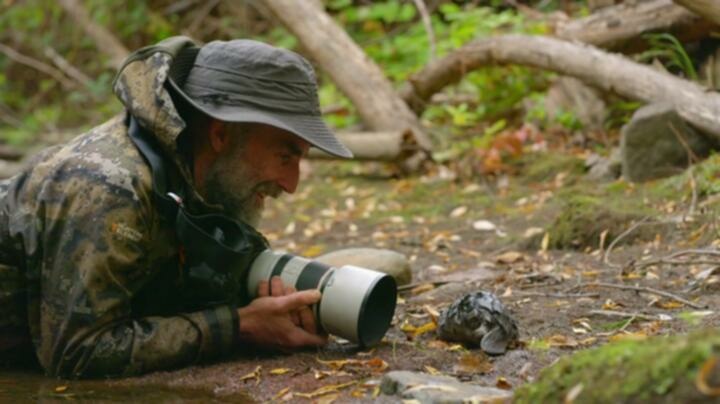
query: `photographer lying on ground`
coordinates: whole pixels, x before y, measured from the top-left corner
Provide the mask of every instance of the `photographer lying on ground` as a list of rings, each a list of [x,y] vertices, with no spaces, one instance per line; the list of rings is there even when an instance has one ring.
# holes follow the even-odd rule
[[[205,263],[218,257],[196,257],[200,248],[193,237],[194,223],[217,222],[211,237],[226,243],[231,236],[238,241],[240,256],[247,265],[268,244],[255,230],[266,197],[295,192],[299,178],[299,162],[311,145],[338,156],[351,157],[350,151],[340,144],[321,120],[314,73],[309,63],[299,55],[250,40],[214,41],[200,48],[187,38],[175,37],[131,54],[121,69],[113,87],[128,112],[67,143],[43,152],[23,173],[0,183],[0,343],[6,352],[35,354],[48,374],[69,377],[129,375],[191,364],[251,345],[285,348],[323,345],[327,338],[317,332],[309,306],[319,300],[320,292],[286,290],[278,277],[260,285],[259,298],[249,302],[226,292],[242,290],[234,277]],[[188,271],[190,260],[197,265]]]

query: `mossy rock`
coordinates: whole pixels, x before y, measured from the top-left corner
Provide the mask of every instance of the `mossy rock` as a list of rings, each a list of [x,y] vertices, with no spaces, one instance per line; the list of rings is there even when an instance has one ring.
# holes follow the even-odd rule
[[[574,195],[564,202],[560,212],[548,230],[550,247],[558,249],[579,249],[587,247],[598,248],[602,233],[607,231],[605,238],[605,246],[629,228],[633,223],[645,217],[649,213],[641,208],[628,205],[620,206],[615,206],[607,201],[597,197],[581,195]],[[641,239],[651,239],[659,229],[646,226],[642,226],[621,240],[626,243]]]
[[[582,385],[581,391],[574,401],[580,403],[672,403],[715,402],[718,397],[709,397],[700,392],[695,384],[701,366],[712,364],[720,353],[720,330],[705,330],[688,335],[669,337],[656,337],[640,341],[622,341],[609,344],[599,348],[580,352],[562,359],[552,366],[542,371],[535,382],[520,387],[515,394],[515,403],[563,403],[568,393],[578,385]],[[702,378],[708,386],[720,386],[720,366],[714,365]]]

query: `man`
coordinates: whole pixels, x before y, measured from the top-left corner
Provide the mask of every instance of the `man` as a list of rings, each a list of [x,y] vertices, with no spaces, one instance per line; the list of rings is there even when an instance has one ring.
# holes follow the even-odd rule
[[[337,141],[321,120],[314,74],[308,62],[296,54],[254,41],[211,42],[200,49],[188,38],[174,37],[131,54],[115,79],[114,89],[127,112],[64,145],[43,152],[26,171],[0,184],[0,324],[5,348],[16,347],[28,340],[47,374],[68,377],[129,375],[191,364],[249,346],[288,348],[323,345],[327,339],[317,331],[309,306],[320,299],[319,291],[298,292],[284,287],[278,277],[259,285],[259,297],[248,304],[233,296],[202,295],[203,281],[223,275],[227,268],[211,268],[209,278],[193,277],[190,268],[194,253],[205,254],[183,230],[181,218],[209,215],[230,223],[234,217],[243,237],[255,241],[255,249],[240,251],[244,263],[250,262],[259,248],[265,248],[264,240],[254,229],[266,198],[294,192],[299,182],[299,160],[312,145],[345,158],[352,154]],[[221,241],[228,235],[216,228],[213,237]],[[199,273],[207,273],[206,264]]]

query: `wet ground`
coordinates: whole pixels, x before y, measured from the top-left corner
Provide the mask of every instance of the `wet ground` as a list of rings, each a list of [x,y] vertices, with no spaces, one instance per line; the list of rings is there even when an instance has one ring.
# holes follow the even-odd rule
[[[626,266],[632,259],[639,262],[674,251],[711,245],[716,237],[704,219],[679,224],[648,242],[610,248],[611,240],[598,240],[598,245],[572,250],[547,250],[547,241],[529,242],[546,228],[558,212],[557,193],[563,183],[522,186],[511,178],[503,189],[484,181],[455,181],[439,175],[410,179],[379,178],[382,168],[373,171],[351,165],[323,163],[309,167],[310,174],[301,192],[270,204],[264,230],[275,247],[310,257],[349,246],[389,248],[404,253],[412,260],[413,286],[402,291],[392,327],[380,345],[368,350],[334,339],[326,348],[289,354],[260,353],[252,349],[218,363],[116,381],[62,382],[24,373],[0,375],[0,395],[37,401],[76,399],[119,401],[153,401],[192,402],[257,400],[392,402],[397,399],[379,395],[378,382],[389,370],[411,370],[455,376],[468,382],[511,389],[534,379],[540,370],[561,356],[619,339],[678,333],[699,327],[719,325],[720,316],[712,310],[720,301],[711,285],[698,285],[695,277],[709,266],[701,264],[683,265]],[[473,349],[438,340],[433,329],[433,317],[455,298],[475,290],[491,291],[501,298],[520,326],[520,343],[503,356],[488,357]],[[653,293],[588,285],[599,282],[633,287],[648,287],[689,299],[695,307]],[[487,220],[496,228],[491,231],[475,223]],[[675,201],[675,214],[684,208],[681,202]]]

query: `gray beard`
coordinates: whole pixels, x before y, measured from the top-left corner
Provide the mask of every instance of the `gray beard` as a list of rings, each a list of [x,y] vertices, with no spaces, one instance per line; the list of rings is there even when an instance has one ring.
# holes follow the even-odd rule
[[[227,214],[233,218],[241,221],[257,229],[262,216],[263,207],[255,205],[255,195],[259,188],[262,184],[252,180],[249,174],[247,167],[243,165],[231,172],[222,157],[209,168],[206,183],[206,198],[209,203],[221,205]],[[234,188],[228,178],[236,177],[235,185],[240,189],[232,189]]]

